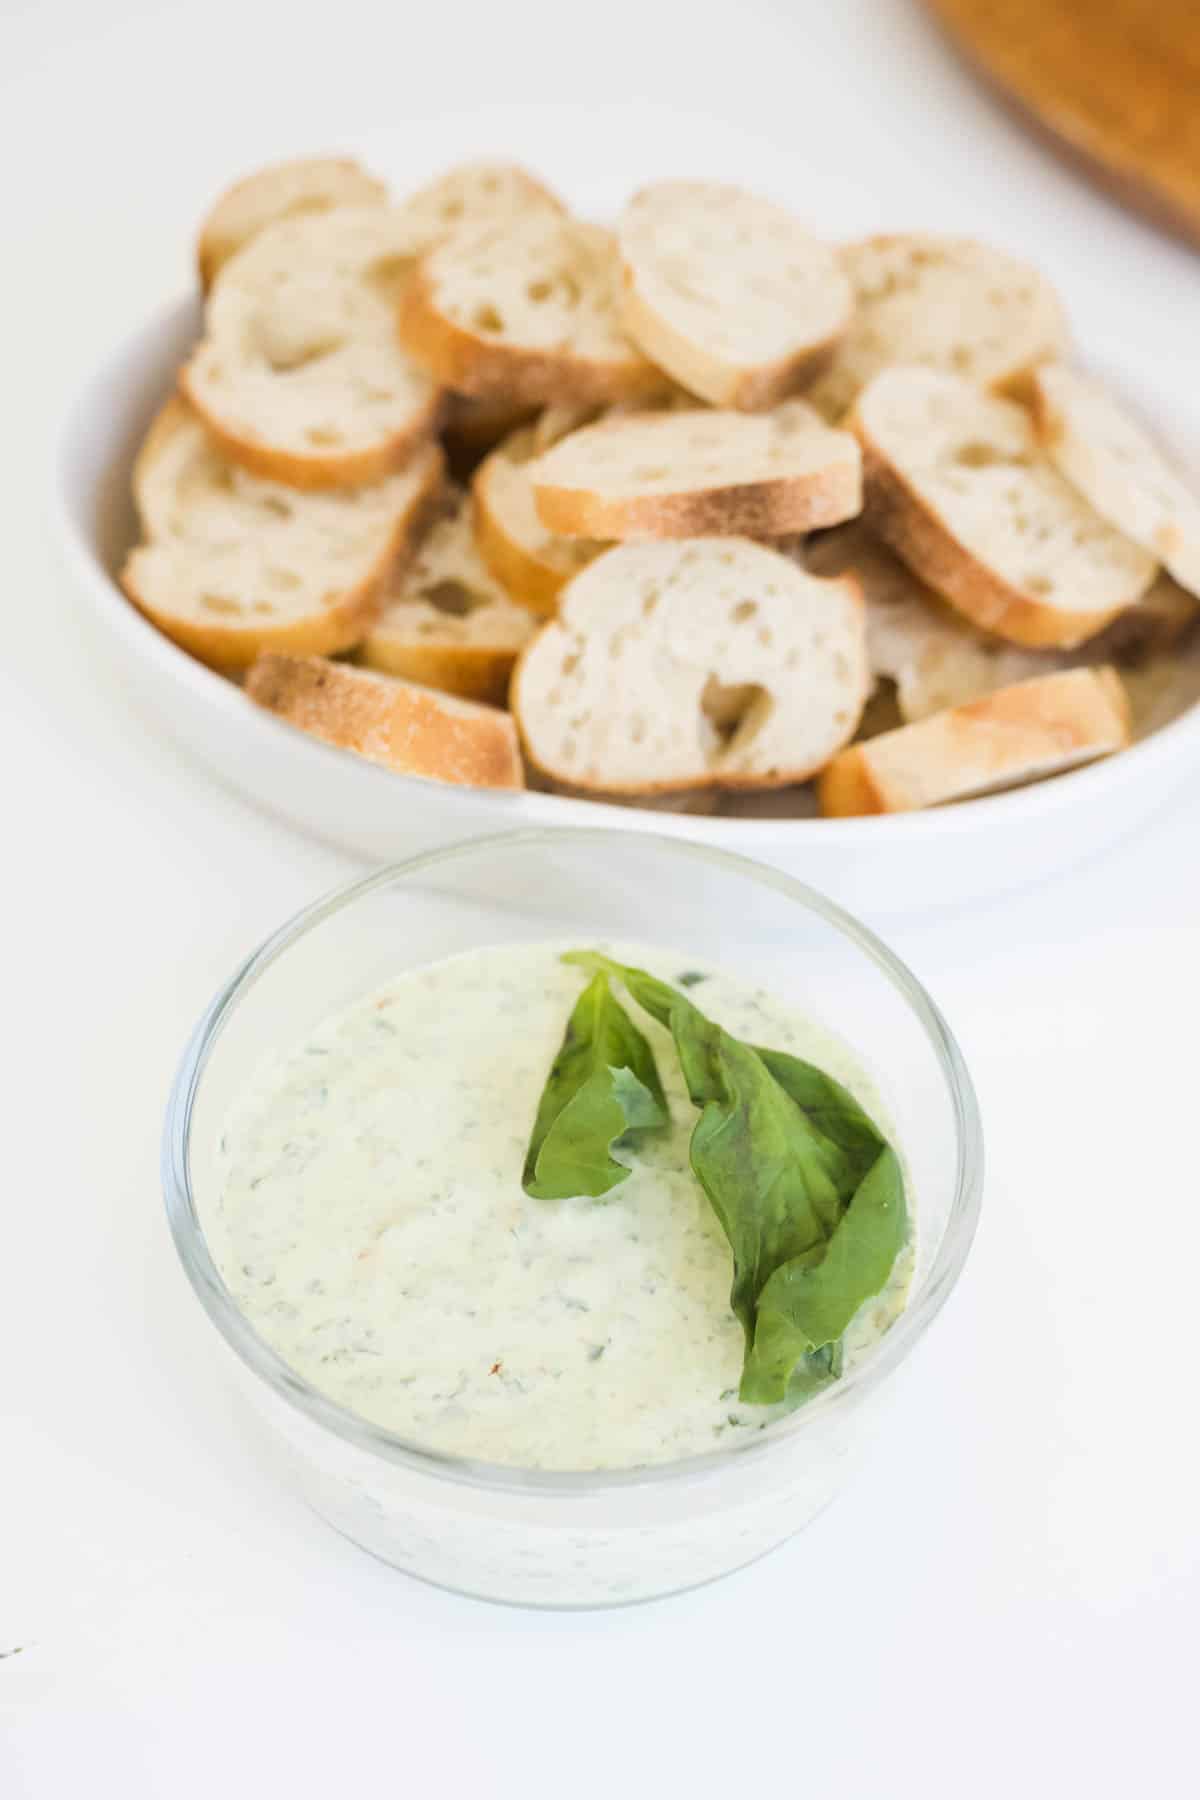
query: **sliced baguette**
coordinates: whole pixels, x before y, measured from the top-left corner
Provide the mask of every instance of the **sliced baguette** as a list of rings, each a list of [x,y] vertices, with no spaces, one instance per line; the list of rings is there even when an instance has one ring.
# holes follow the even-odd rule
[[[769,537],[835,524],[856,514],[862,505],[861,455],[851,434],[830,429],[804,401],[790,401],[763,416],[713,410],[633,415],[608,419],[571,434],[537,459],[528,470],[539,518],[552,532],[594,539],[728,535]]]
[[[224,266],[208,300],[204,339],[180,375],[183,390],[229,458],[252,472],[302,488],[318,489],[376,480],[402,466],[437,426],[441,396],[437,387],[405,358],[395,338],[395,303],[422,242],[403,212],[380,206],[339,209],[268,226]]]
[[[808,539],[798,552],[805,567],[824,578],[852,573],[862,585],[866,610],[868,653],[872,674],[880,684],[859,727],[859,738],[874,734],[867,723],[884,730],[915,721],[1041,674],[1114,661],[1122,666],[1137,736],[1161,722],[1156,692],[1162,685],[1160,671],[1179,662],[1174,649],[1200,612],[1194,599],[1163,574],[1134,606],[1119,615],[1102,633],[1074,651],[1028,650],[977,630],[915,577],[884,545],[872,539],[860,520]],[[898,715],[888,722],[882,708],[892,691]],[[1152,691],[1154,710],[1143,707],[1142,696]]]
[[[480,551],[493,573],[520,602],[546,617],[554,614],[563,584],[608,546],[603,541],[569,537],[550,531],[539,517],[528,472],[529,462],[570,434],[595,421],[598,411],[608,418],[623,416],[626,410],[621,404],[605,409],[557,405],[543,409],[529,427],[512,433],[476,470],[473,481],[475,528]],[[693,398],[674,388],[659,403],[665,411],[696,410]]]
[[[320,659],[266,654],[253,665],[244,687],[253,702],[308,734],[398,772],[463,785],[517,789],[525,784],[513,719],[504,712],[374,672]]]
[[[980,632],[927,588],[887,547],[873,538],[859,520],[809,539],[801,551],[804,567],[824,578],[853,574],[861,584],[865,603],[868,656],[873,677],[894,684],[901,723],[909,723],[1064,665],[1057,653],[1020,648]]]
[[[470,502],[460,493],[434,524],[413,555],[396,569],[386,589],[381,614],[361,647],[362,660],[374,668],[469,698],[504,704],[516,655],[532,634],[536,623],[530,611],[514,602],[484,566],[475,544]]]
[[[738,538],[702,538],[685,542],[617,546],[589,565],[563,590],[558,620],[546,624],[522,654],[513,680],[512,703],[528,756],[545,774],[581,790],[642,795],[705,787],[775,787],[805,779],[850,739],[863,707],[868,683],[861,595],[854,581],[820,582],[779,552]]]
[[[854,746],[833,759],[817,780],[821,811],[829,817],[910,811],[975,797],[1059,773],[1124,747],[1130,740],[1129,706],[1118,674],[1112,668],[1066,670],[1028,680]]]
[[[1163,562],[1173,578],[1193,595],[1200,595],[1200,498],[1181,478],[1152,437],[1099,382],[1063,365],[1047,365],[1035,373],[1033,384],[1035,418],[1043,444],[1057,467],[1105,520]]]
[[[929,369],[901,366],[883,371],[860,395],[849,421],[864,450],[865,521],[923,581],[979,626],[1013,642],[1032,647],[1073,647],[1093,636],[1142,595],[1156,575],[1155,559],[1106,523],[1064,479],[1037,445],[1031,420],[1024,407],[986,393],[964,379]]]
[[[207,291],[222,266],[267,226],[304,214],[325,212],[337,207],[362,207],[387,203],[387,187],[352,159],[316,156],[297,159],[265,167],[237,182],[218,198],[202,223],[197,246],[197,259],[201,286]]]
[[[535,432],[533,427],[518,431],[496,448],[482,463],[473,478],[474,522],[479,551],[492,574],[516,600],[540,615],[554,616],[562,587],[607,545],[584,538],[570,538],[551,532],[538,515],[528,469],[535,452]]]
[[[672,382],[664,374],[662,390],[648,400],[635,398],[606,405],[558,403],[541,409],[533,423],[534,450],[538,455],[551,448],[563,438],[601,419],[617,417],[639,412],[696,412],[700,405],[696,397]]]
[[[631,199],[618,225],[622,283],[622,316],[627,330],[647,356],[686,388],[716,405],[748,410],[764,409],[793,393],[824,364],[849,324],[854,303],[850,284],[834,252],[783,209],[745,190],[719,182],[672,180],[646,186]]]
[[[489,222],[508,223],[530,213],[565,214],[563,202],[542,182],[517,164],[501,160],[484,159],[453,166],[401,201],[399,207],[426,247],[466,225]]]
[[[392,564],[405,548],[442,480],[442,457],[435,445],[423,449],[403,472],[375,485],[335,494],[304,494],[252,476],[228,462],[181,399],[174,398],[161,410],[135,462],[133,484],[146,542],[129,555],[120,578],[129,598],[173,640],[206,663],[225,669],[247,667],[264,649],[303,654],[335,653],[351,647],[365,635],[382,603],[382,589]]]
[[[665,387],[664,379],[625,336],[617,315],[617,271],[612,235],[599,227],[539,211],[505,224],[490,223],[456,232],[424,256],[402,297],[399,336],[410,356],[439,383],[475,397],[503,396],[515,405],[590,404],[653,396]]]
[[[1062,353],[1067,336],[1064,314],[1054,290],[1033,266],[970,239],[920,234],[873,237],[845,246],[840,259],[856,296],[853,320],[829,367],[810,390],[809,397],[831,420],[840,420],[861,390],[885,367],[898,363],[926,366],[961,376],[979,385],[999,390],[1021,387],[1036,364]]]

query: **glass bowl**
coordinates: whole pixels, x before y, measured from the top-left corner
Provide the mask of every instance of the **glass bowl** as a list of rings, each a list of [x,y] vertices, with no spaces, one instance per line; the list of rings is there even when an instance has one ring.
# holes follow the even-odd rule
[[[723,851],[640,833],[558,828],[479,838],[413,858],[350,885],[301,912],[272,936],[218,993],[189,1042],[170,1096],[162,1149],[169,1223],[187,1276],[230,1353],[232,1368],[296,1489],[336,1529],[397,1568],[460,1592],[532,1606],[600,1606],[644,1599],[696,1585],[749,1562],[804,1527],[841,1487],[891,1381],[939,1310],[962,1269],[978,1219],[983,1144],[975,1097],[958,1049],[941,1015],[914,977],[869,931],[816,892],[785,875]],[[239,1312],[210,1255],[201,1223],[219,1204],[219,1140],[228,1111],[266,1059],[298,1043],[328,1018],[404,970],[486,944],[546,940],[650,944],[762,986],[848,1043],[874,1082],[910,1174],[917,1239],[916,1267],[906,1309],[861,1363],[795,1413],[732,1448],[630,1470],[560,1473],[491,1464],[430,1452],[339,1407],[291,1370]]]

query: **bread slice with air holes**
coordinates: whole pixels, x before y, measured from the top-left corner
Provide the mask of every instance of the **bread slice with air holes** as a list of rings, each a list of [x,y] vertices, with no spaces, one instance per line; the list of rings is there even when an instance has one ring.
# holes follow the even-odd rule
[[[655,395],[666,387],[663,376],[626,337],[617,314],[617,267],[612,235],[601,227],[543,212],[533,212],[507,225],[490,223],[457,231],[423,257],[400,302],[400,337],[409,355],[439,383],[475,397],[503,395],[516,405],[596,404]]]
[[[536,621],[529,610],[513,601],[482,562],[475,541],[470,500],[461,493],[453,495],[411,557],[399,564],[385,591],[383,610],[361,647],[361,659],[374,668],[469,698],[504,704],[516,655],[534,631]]]
[[[605,405],[559,403],[542,408],[532,422],[535,452],[539,454],[549,449],[563,438],[599,420],[643,412],[695,412],[702,407],[696,397],[664,376],[662,389],[649,400],[634,398]]]
[[[400,208],[428,246],[464,226],[492,221],[504,224],[528,214],[541,212],[553,216],[566,214],[562,200],[542,182],[516,163],[495,159],[480,159],[451,167],[399,202]]]
[[[980,796],[1057,774],[1122,748],[1130,741],[1129,707],[1119,676],[1111,667],[1062,671],[1031,679],[855,745],[833,759],[818,778],[818,797],[825,816],[849,816],[910,811]]]
[[[515,726],[507,712],[365,669],[314,657],[302,658],[266,653],[251,668],[244,689],[256,704],[310,735],[397,772],[460,785],[516,789],[525,784]]]
[[[866,613],[868,654],[873,677],[894,687],[897,715],[885,728],[913,722],[1010,685],[1062,669],[1116,662],[1121,665],[1133,712],[1135,735],[1148,727],[1141,697],[1146,686],[1159,687],[1158,673],[1200,611],[1193,599],[1163,574],[1139,600],[1096,637],[1073,651],[1029,650],[977,630],[922,583],[882,544],[872,539],[860,520],[810,538],[797,551],[805,567],[824,578],[850,573],[862,584]],[[858,735],[867,736],[865,718]]]
[[[222,266],[267,226],[304,214],[326,212],[338,207],[359,207],[387,204],[387,187],[352,159],[316,155],[267,166],[238,181],[217,199],[202,223],[197,246],[197,261],[202,288],[208,290]]]
[[[620,545],[596,559],[563,590],[558,619],[545,624],[519,659],[510,695],[528,757],[544,773],[579,790],[648,795],[690,788],[767,788],[804,780],[852,736],[866,697],[868,678],[861,594],[853,580],[822,582],[777,551],[738,538],[700,538],[685,542]]]
[[[858,521],[812,536],[798,551],[805,567],[823,578],[852,574],[861,584],[865,604],[868,657],[873,678],[894,683],[900,722],[910,722],[1065,665],[1061,653],[1021,648],[981,632],[943,602]]]
[[[1034,366],[1061,353],[1068,338],[1063,310],[1051,284],[1030,264],[970,239],[918,234],[871,237],[843,248],[840,262],[854,290],[854,317],[829,366],[810,389],[809,398],[830,418],[839,421],[864,387],[886,367],[898,363],[926,366],[959,375],[983,387],[1004,391],[1022,387]]]
[[[796,392],[827,360],[851,321],[852,289],[835,253],[785,210],[738,187],[719,182],[672,180],[646,186],[631,198],[618,224],[622,285],[622,317],[629,333],[649,357],[687,389],[718,406],[759,411]]]
[[[229,463],[182,400],[173,397],[160,412],[135,462],[133,488],[146,542],[130,554],[120,576],[128,596],[169,637],[203,661],[223,669],[244,668],[263,650],[324,654],[346,650],[362,639],[380,608],[382,587],[392,565],[411,539],[442,480],[442,456],[436,446],[426,446],[403,472],[374,485],[332,494],[305,494],[259,479]]]
[[[731,535],[770,537],[836,524],[860,512],[862,501],[860,450],[851,434],[831,429],[804,401],[790,401],[761,416],[719,410],[635,415],[608,419],[573,433],[538,458],[528,470],[539,518],[554,532],[597,539]]]
[[[551,531],[539,517],[528,470],[536,452],[535,430],[531,427],[516,432],[495,449],[478,468],[473,479],[474,523],[479,551],[490,572],[523,605],[544,616],[554,616],[562,587],[608,545],[591,539],[566,537]]]
[[[1034,373],[1033,386],[1034,409],[1039,435],[1053,463],[1104,519],[1163,562],[1175,581],[1195,595],[1200,595],[1200,496],[1185,483],[1148,431],[1098,381],[1063,365],[1048,365]]]
[[[223,267],[207,302],[204,338],[181,374],[182,389],[229,458],[257,474],[302,488],[319,489],[377,480],[401,466],[437,427],[441,398],[440,389],[406,359],[395,338],[395,306],[423,240],[400,210],[378,206],[340,209],[270,225]]]
[[[860,395],[849,421],[864,450],[865,521],[921,579],[981,628],[1028,647],[1073,647],[1093,636],[1146,591],[1156,574],[1155,559],[1104,521],[1057,471],[1037,444],[1030,415],[1021,405],[989,394],[965,379],[924,368],[900,366],[883,371]]]

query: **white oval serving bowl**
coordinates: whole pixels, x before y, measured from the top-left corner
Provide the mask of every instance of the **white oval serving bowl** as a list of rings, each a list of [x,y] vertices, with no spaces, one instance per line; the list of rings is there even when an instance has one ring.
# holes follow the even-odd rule
[[[855,910],[876,916],[952,904],[1036,881],[1083,858],[1130,829],[1200,767],[1200,707],[1194,708],[1119,756],[1037,785],[925,813],[846,820],[711,817],[647,811],[534,792],[514,794],[468,789],[402,776],[308,737],[253,706],[236,686],[188,656],[157,631],[125,598],[114,575],[135,531],[128,477],[136,447],[198,333],[199,305],[189,298],[147,322],[106,358],[77,396],[61,432],[56,472],[57,532],[78,597],[128,694],[179,744],[249,799],[312,834],[378,863],[479,832],[528,825],[610,826],[685,839],[758,858],[814,884]]]

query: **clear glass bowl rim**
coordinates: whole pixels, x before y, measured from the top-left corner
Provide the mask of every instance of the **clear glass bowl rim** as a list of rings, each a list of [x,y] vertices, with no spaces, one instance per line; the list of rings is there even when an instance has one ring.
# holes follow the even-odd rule
[[[208,1317],[246,1368],[308,1419],[359,1449],[431,1476],[489,1489],[569,1495],[668,1482],[719,1470],[792,1442],[816,1421],[877,1386],[904,1360],[936,1316],[960,1276],[977,1227],[983,1184],[983,1134],[977,1099],[960,1050],[942,1014],[915,976],[872,931],[835,903],[791,876],[735,853],[662,835],[607,828],[542,827],[479,835],[398,861],[331,891],[289,918],[249,956],[217,993],[190,1036],[171,1087],[162,1137],[161,1170],[169,1226],[182,1266]],[[952,1203],[938,1253],[919,1291],[864,1363],[787,1417],[739,1445],[665,1463],[613,1470],[557,1471],[486,1462],[431,1450],[356,1415],[311,1387],[260,1337],[237,1307],[215,1267],[198,1220],[190,1174],[190,1137],[194,1103],[208,1062],[227,1020],[259,977],[303,936],[343,909],[420,873],[504,849],[561,846],[565,841],[600,847],[610,842],[710,864],[777,891],[839,931],[877,966],[914,1012],[934,1050],[954,1108],[957,1155]]]

